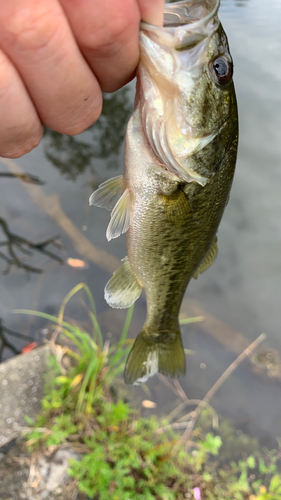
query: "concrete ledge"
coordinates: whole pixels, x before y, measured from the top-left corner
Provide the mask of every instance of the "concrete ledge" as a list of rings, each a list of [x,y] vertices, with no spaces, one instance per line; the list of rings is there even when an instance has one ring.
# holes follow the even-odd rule
[[[19,436],[21,427],[27,426],[24,416],[27,415],[33,419],[40,411],[44,385],[44,375],[47,370],[46,359],[49,352],[49,347],[45,345],[26,354],[22,354],[0,364],[0,447],[6,444],[13,439]]]

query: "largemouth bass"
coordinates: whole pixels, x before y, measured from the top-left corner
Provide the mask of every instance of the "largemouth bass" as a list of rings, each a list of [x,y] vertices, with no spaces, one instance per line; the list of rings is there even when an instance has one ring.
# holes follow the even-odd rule
[[[188,283],[211,265],[217,254],[217,230],[229,196],[236,162],[238,138],[238,121],[236,100],[232,77],[233,66],[226,35],[218,19],[219,0],[189,0],[165,5],[163,28],[141,23],[140,40],[141,59],[138,67],[135,108],[126,131],[124,162],[124,175],[105,182],[91,196],[89,203],[113,210],[107,232],[108,241],[126,231],[126,244],[128,255],[105,287],[105,298],[111,307],[126,308],[135,302],[144,288],[147,301],[147,319],[129,354],[124,373],[125,383],[137,383],[145,381],[157,372],[173,377],[183,376],[185,372],[185,356],[182,344],[178,317],[181,304]]]

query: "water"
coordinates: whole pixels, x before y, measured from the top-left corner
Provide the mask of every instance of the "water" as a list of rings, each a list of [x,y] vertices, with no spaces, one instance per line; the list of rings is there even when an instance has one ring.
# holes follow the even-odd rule
[[[192,313],[197,307],[212,316],[204,323],[183,328],[184,345],[196,352],[187,358],[187,375],[181,383],[188,397],[202,398],[212,385],[243,348],[245,339],[251,342],[264,331],[268,336],[266,347],[280,353],[281,223],[281,200],[280,196],[281,176],[281,95],[280,91],[281,77],[281,5],[279,0],[221,0],[220,17],[228,36],[235,65],[235,82],[239,108],[240,128],[240,141],[236,175],[230,199],[218,233],[219,255],[213,266],[188,288],[186,298],[196,301],[196,306],[186,303],[184,311]],[[74,138],[70,138],[47,131],[40,145],[35,151],[16,161],[0,161],[0,172],[27,172],[40,178],[45,184],[36,186],[0,176],[0,242],[7,240],[1,220],[6,222],[10,232],[36,244],[57,236],[64,249],[48,246],[51,251],[65,263],[60,263],[36,248],[29,248],[33,255],[26,255],[14,246],[10,247],[10,252],[16,251],[20,265],[30,266],[44,272],[27,272],[21,267],[13,265],[8,274],[0,277],[0,315],[4,327],[39,341],[46,333],[45,322],[32,317],[12,314],[14,308],[27,308],[57,314],[59,305],[68,291],[79,282],[85,281],[93,292],[102,326],[117,339],[126,312],[109,310],[103,298],[103,287],[118,263],[126,254],[124,236],[107,243],[105,232],[110,212],[88,206],[89,195],[99,183],[122,172],[123,139],[128,118],[133,108],[134,82],[126,88],[106,98],[103,117],[90,130]],[[281,386],[279,380],[257,375],[254,367],[244,363],[224,384],[212,401],[217,410],[234,419],[238,427],[268,439],[281,434],[280,412],[281,408]],[[181,398],[155,377],[149,384],[151,396],[163,411],[170,411]],[[130,334],[135,337],[145,317],[145,302],[142,296],[137,304]],[[84,320],[86,309],[82,294],[73,299],[66,314]],[[27,341],[4,332],[5,339],[20,351]],[[85,262],[86,268],[81,270],[75,269],[66,263],[68,258],[77,258]],[[2,360],[15,354],[7,346],[2,353]],[[7,270],[7,262],[0,258],[0,272]],[[0,246],[0,251],[9,256],[8,247]],[[136,393],[139,398],[146,397],[139,388]],[[101,255],[96,249],[104,250],[109,255]],[[238,337],[236,332],[241,332],[243,337]],[[226,330],[230,340],[226,340]]]

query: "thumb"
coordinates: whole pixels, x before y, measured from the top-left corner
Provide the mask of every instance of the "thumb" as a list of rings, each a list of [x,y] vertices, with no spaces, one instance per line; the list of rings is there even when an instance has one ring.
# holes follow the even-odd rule
[[[163,26],[164,0],[137,0],[138,5],[140,10],[141,20],[153,25]]]

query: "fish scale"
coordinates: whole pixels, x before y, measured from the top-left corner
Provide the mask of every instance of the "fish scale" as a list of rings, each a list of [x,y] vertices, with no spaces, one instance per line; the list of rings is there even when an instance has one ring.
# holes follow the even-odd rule
[[[233,66],[225,33],[217,18],[218,0],[201,0],[199,11],[197,0],[187,0],[182,2],[165,5],[164,27],[157,27],[141,23],[140,47],[141,59],[137,74],[137,92],[134,111],[126,131],[124,158],[124,175],[103,183],[90,198],[90,203],[112,209],[111,219],[107,232],[108,239],[114,238],[125,232],[128,257],[105,286],[105,298],[111,307],[124,308],[134,303],[144,288],[147,304],[147,319],[129,354],[124,373],[126,383],[142,383],[158,372],[173,378],[185,375],[185,357],[181,337],[178,316],[185,291],[192,277],[196,278],[212,264],[217,254],[217,230],[229,197],[236,162],[238,139],[238,119],[235,93],[232,78]]]

